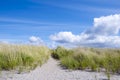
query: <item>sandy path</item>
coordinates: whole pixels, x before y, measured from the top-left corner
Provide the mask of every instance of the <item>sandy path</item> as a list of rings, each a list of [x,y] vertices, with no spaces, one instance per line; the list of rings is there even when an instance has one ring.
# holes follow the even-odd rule
[[[88,72],[83,71],[79,70],[71,71],[67,70],[63,70],[58,64],[60,63],[52,58],[50,58],[47,63],[46,62],[43,66],[39,67],[38,66],[35,70],[28,72],[30,73],[19,74],[15,74],[15,72],[3,71],[1,72],[0,76],[0,80],[107,80],[107,78],[104,73]],[[111,78],[111,80],[120,80],[120,75],[112,75]]]

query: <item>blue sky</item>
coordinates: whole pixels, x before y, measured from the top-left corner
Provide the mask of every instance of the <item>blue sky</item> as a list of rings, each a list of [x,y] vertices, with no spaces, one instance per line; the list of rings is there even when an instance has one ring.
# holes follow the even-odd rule
[[[0,3],[0,41],[4,41],[16,43],[16,42],[20,43],[21,42],[28,42],[30,37],[33,36],[34,38],[37,37],[44,41],[45,44],[50,44],[51,42],[59,44],[65,44],[65,42],[68,43],[70,43],[66,45],[72,44],[74,44],[69,41],[67,42],[64,40],[66,39],[60,38],[60,40],[53,39],[55,36],[59,36],[59,32],[63,32],[61,33],[67,32],[75,36],[80,35],[83,33],[87,33],[92,34],[88,32],[92,31],[91,30],[91,27],[93,27],[95,22],[94,21],[95,18],[99,18],[102,16],[106,16],[118,14],[120,13],[120,4],[118,0],[105,0],[101,1],[95,0],[1,0]],[[86,42],[84,45],[88,45]],[[84,43],[85,42],[79,44],[80,45]],[[74,43],[75,44],[79,45],[78,44],[78,43]],[[97,45],[98,46],[99,46],[98,42]],[[101,45],[105,45],[105,42],[104,44]],[[66,36],[67,33],[65,33]],[[116,36],[119,37],[119,35]],[[63,43],[60,42],[63,41]],[[52,34],[52,38],[51,37]]]

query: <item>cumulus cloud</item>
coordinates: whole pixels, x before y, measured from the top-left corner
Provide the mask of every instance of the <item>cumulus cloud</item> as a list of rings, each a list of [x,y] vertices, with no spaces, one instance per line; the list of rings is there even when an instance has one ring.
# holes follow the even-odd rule
[[[33,43],[42,44],[43,42],[40,38],[35,36],[31,36],[29,39],[30,42]]]
[[[96,35],[94,34],[101,35],[115,35],[119,33],[120,27],[120,14],[114,14],[116,15],[103,16],[99,18],[94,18],[94,25],[91,29],[86,31],[87,34],[91,34]]]
[[[120,14],[114,14],[116,15],[103,16],[99,18],[94,18],[94,23],[93,27],[88,30],[85,31],[78,35],[76,35],[71,32],[60,32],[56,34],[50,36],[50,39],[53,41],[60,43],[64,43],[77,45],[82,46],[86,46],[101,47],[120,47],[120,38],[119,34],[120,28]]]
[[[67,43],[71,44],[70,43],[72,44],[82,42],[83,40],[84,38],[84,40],[88,38],[89,36],[85,34],[76,35],[71,32],[66,32],[68,31],[64,32],[60,32],[56,34],[50,36],[50,39],[53,41],[64,44]]]
[[[77,42],[82,38],[78,35],[75,35],[71,32],[60,32],[56,34],[50,36],[50,40],[51,38],[52,40],[57,42],[64,43],[68,42],[69,43]]]

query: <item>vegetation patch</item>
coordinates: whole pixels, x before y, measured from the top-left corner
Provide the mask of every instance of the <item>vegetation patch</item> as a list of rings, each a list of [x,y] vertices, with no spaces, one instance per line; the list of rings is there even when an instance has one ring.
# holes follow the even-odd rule
[[[3,70],[9,70],[16,69],[22,71],[20,70],[27,69],[33,69],[37,66],[39,66],[46,62],[48,59],[50,55],[49,49],[48,48],[44,46],[40,46],[26,45],[18,45],[4,44],[0,44],[0,69]]]
[[[118,49],[109,49],[105,48],[107,49],[103,48],[105,49],[101,48],[78,48],[70,49],[66,49],[63,47],[57,47],[54,51],[53,49],[52,55],[54,58],[60,60],[62,66],[63,66],[69,69],[75,69],[88,70],[86,69],[93,71],[100,71],[104,69],[106,72],[107,73],[120,73],[120,50]]]

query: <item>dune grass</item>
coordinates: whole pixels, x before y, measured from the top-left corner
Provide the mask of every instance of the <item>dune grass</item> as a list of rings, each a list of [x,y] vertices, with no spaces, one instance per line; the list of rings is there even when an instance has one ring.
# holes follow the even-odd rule
[[[44,46],[40,46],[24,45],[20,45],[4,44],[0,44],[0,69],[3,70],[10,70],[17,69],[15,70],[29,69],[33,69],[37,66],[42,65],[45,61],[46,63],[46,61],[49,57],[50,53],[48,48]]]
[[[69,69],[78,69],[85,70],[98,71],[105,70],[106,73],[120,73],[120,50],[118,49],[109,49],[105,48],[107,49],[103,48],[105,49],[95,48],[80,48],[70,49],[66,49],[62,47],[59,47],[55,49],[52,54],[54,58],[59,59],[61,63],[61,65]]]

